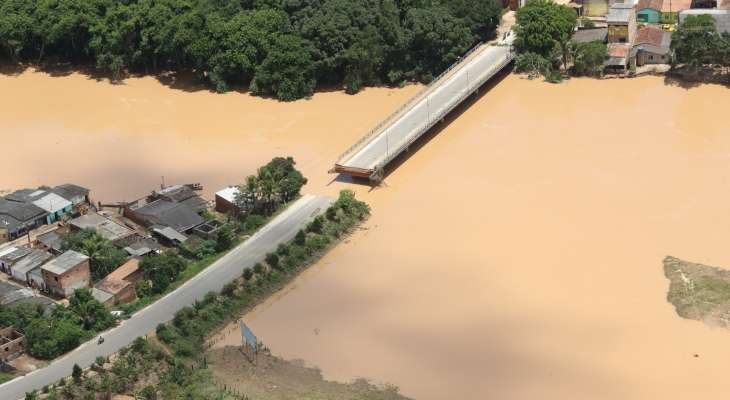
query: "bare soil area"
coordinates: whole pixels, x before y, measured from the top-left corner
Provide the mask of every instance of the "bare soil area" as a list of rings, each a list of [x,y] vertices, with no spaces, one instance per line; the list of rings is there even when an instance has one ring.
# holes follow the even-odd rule
[[[681,317],[701,321],[711,326],[718,326],[726,328],[730,326],[730,270],[686,261],[669,256],[664,259],[664,271],[666,276],[670,281],[670,285],[667,300],[675,306],[677,312]]]
[[[260,351],[254,366],[237,347],[229,346],[212,350],[207,353],[208,366],[218,384],[246,395],[249,399],[266,400],[361,400],[399,400],[407,398],[399,394],[397,387],[386,385],[376,385],[361,378],[349,383],[339,383],[325,380],[318,369],[306,367],[302,361],[288,361],[272,356],[266,351]]]

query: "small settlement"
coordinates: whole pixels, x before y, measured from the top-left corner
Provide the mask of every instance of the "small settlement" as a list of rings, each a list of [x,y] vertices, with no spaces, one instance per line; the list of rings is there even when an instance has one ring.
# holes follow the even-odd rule
[[[218,192],[225,200],[216,195],[216,207],[197,193],[203,188],[198,184],[192,184],[163,187],[135,201],[105,205],[92,203],[89,189],[73,184],[65,184],[59,186],[17,190],[0,198],[0,305],[10,306],[24,302],[40,304],[48,309],[58,302],[63,302],[79,288],[89,288],[94,298],[111,308],[137,299],[136,283],[144,277],[139,262],[146,257],[154,257],[164,250],[213,238],[225,222],[203,216],[230,214],[236,209],[234,196],[238,188],[230,187]],[[64,240],[70,234],[86,230],[91,230],[127,254],[127,261],[97,282],[93,281],[89,256],[77,251],[64,249]],[[0,363],[7,362],[23,353],[24,337],[12,327],[0,327]]]
[[[730,32],[730,0],[626,0],[622,2],[611,0],[574,0],[569,5],[577,11],[579,18],[579,27],[571,39],[578,44],[598,41],[608,45],[608,58],[605,63],[606,73],[624,74],[638,67],[653,64],[669,64],[671,60],[670,46],[671,42],[671,34],[675,29],[676,23],[681,22],[689,15],[709,14],[716,20],[719,32]]]

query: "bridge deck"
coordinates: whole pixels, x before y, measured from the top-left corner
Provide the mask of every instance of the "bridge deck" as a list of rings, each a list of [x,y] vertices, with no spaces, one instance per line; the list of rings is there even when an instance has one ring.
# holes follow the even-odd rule
[[[406,149],[414,141],[450,112],[455,107],[515,58],[511,49],[512,35],[497,44],[483,44],[476,47],[453,66],[415,96],[399,109],[384,120],[342,155],[335,165],[334,171],[360,177],[372,177],[376,170],[384,166]]]

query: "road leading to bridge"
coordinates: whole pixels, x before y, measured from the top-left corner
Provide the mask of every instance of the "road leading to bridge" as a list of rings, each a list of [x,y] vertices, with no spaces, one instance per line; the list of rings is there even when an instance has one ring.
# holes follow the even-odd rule
[[[514,34],[510,32],[505,38],[495,43],[479,45],[475,48],[402,107],[383,121],[357,143],[345,152],[336,163],[333,171],[360,177],[375,178],[375,174],[402,152],[436,123],[441,120],[454,108],[512,61],[514,57],[512,49]]]
[[[202,300],[205,294],[211,291],[220,291],[224,285],[241,276],[244,267],[250,267],[264,258],[265,254],[275,250],[279,244],[290,240],[316,216],[324,212],[333,201],[331,198],[305,195],[250,238],[180,287],[163,298],[135,314],[121,325],[103,334],[105,341],[99,346],[95,340],[86,343],[46,367],[30,373],[0,386],[0,399],[5,400],[19,399],[24,397],[25,393],[55,382],[70,375],[74,364],[85,368],[90,366],[98,356],[108,356],[128,345],[136,338],[154,330],[159,323],[171,320],[177,311],[197,300]]]

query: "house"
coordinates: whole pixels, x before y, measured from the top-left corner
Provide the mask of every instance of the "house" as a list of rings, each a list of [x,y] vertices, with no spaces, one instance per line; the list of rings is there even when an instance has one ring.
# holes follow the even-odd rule
[[[193,210],[185,204],[172,202],[163,199],[159,199],[138,208],[129,207],[125,209],[124,215],[131,220],[146,227],[159,226],[169,227],[178,232],[187,232],[204,222],[204,219]]]
[[[139,269],[140,259],[132,258],[125,263],[96,284],[92,290],[92,294],[97,300],[106,305],[111,305],[125,304],[135,300],[137,298],[135,288],[136,284],[143,276],[142,270]]]
[[[603,43],[606,43],[607,39],[608,29],[606,28],[591,28],[589,29],[581,29],[576,31],[573,35],[571,40],[576,43],[588,43],[596,41]]]
[[[197,213],[201,213],[207,209],[207,202],[195,193],[193,188],[197,185],[176,185],[168,187],[156,192],[153,192],[152,197],[156,199],[163,199],[170,202],[184,204]]]
[[[45,224],[47,219],[47,212],[33,204],[11,201],[0,197],[0,243],[8,241],[14,240],[31,230]]]
[[[230,186],[215,193],[215,211],[225,214],[230,214],[228,213],[237,214],[241,212],[240,208],[236,204],[235,199],[239,192],[238,186]]]
[[[620,73],[625,71],[628,65],[629,58],[631,47],[628,43],[609,43],[608,48],[608,60],[606,60],[605,65],[607,72]]]
[[[55,255],[59,255],[62,253],[63,237],[59,234],[57,229],[36,236],[34,243],[34,247],[45,250]]]
[[[68,222],[72,230],[77,231],[86,229],[90,229],[94,231],[102,237],[116,244],[124,242],[134,236],[134,231],[121,224],[94,212],[90,212]]]
[[[636,9],[636,17],[638,22],[653,24],[659,24],[661,21],[662,12],[664,0],[639,0]]]
[[[6,249],[0,255],[0,270],[11,275],[12,267],[26,256],[32,252],[32,249],[25,247],[11,247],[12,250]]]
[[[4,363],[11,361],[21,355],[25,349],[25,340],[23,335],[11,326],[7,327],[0,327],[0,360]]]
[[[40,267],[47,261],[53,257],[49,252],[37,249],[32,249],[30,253],[11,267],[11,272],[13,279],[22,283],[31,285],[31,281],[28,274],[33,270]],[[39,281],[34,283],[38,285]],[[39,288],[43,288],[42,284]]]
[[[50,189],[52,192],[71,202],[74,207],[86,204],[90,204],[90,190],[74,184],[66,184],[60,185]]]
[[[678,14],[686,10],[690,10],[692,8],[692,4],[693,0],[667,0],[663,2],[662,11],[662,20],[667,23],[673,22],[677,21]]]
[[[636,30],[636,14],[634,10],[634,5],[630,3],[614,3],[610,8],[607,16],[608,30],[608,43],[633,43]]]
[[[90,283],[90,266],[89,257],[75,251],[69,250],[41,267],[44,282],[48,291],[60,297],[69,297],[76,289],[88,287]]]
[[[670,61],[670,53],[671,33],[664,30],[656,26],[647,25],[639,29],[637,32],[636,40],[633,47],[632,52],[636,58],[636,65],[640,66],[647,64],[668,64]]]
[[[684,22],[687,16],[694,15],[694,16],[701,15],[710,15],[715,20],[717,31],[721,33],[730,33],[730,10],[722,9],[692,9],[690,10],[684,10],[679,13],[679,19],[680,23]]]
[[[23,189],[14,192],[6,196],[6,199],[17,203],[32,204],[46,212],[46,223],[50,224],[73,212],[73,204],[57,194],[43,189]]]

